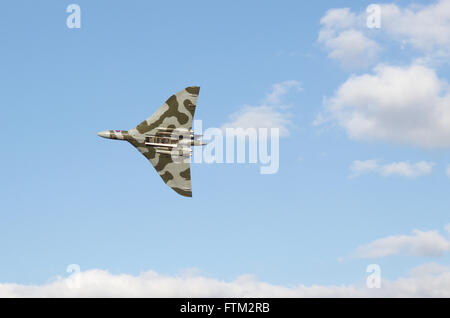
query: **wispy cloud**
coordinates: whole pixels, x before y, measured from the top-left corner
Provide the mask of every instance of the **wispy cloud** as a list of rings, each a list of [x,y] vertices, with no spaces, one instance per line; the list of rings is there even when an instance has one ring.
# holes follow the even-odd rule
[[[223,129],[228,128],[241,128],[245,129],[250,128],[279,128],[280,132],[280,136],[289,136],[289,129],[292,125],[290,115],[286,110],[286,106],[282,103],[282,99],[289,93],[293,91],[298,92],[302,90],[300,82],[293,80],[283,82],[274,84],[270,92],[268,92],[260,104],[256,106],[245,105],[239,110],[229,116],[229,121],[222,126]]]
[[[428,162],[423,161],[412,164],[408,162],[396,162],[384,164],[380,164],[379,161],[380,160],[373,159],[369,160],[361,161],[357,160],[352,163],[350,167],[351,174],[350,175],[351,178],[357,177],[363,174],[373,173],[378,174],[385,177],[398,175],[399,176],[413,178],[427,175],[431,173],[434,165],[434,163]]]
[[[266,97],[263,102],[266,105],[280,105],[282,101],[282,97],[286,95],[290,90],[293,90],[298,92],[302,91],[301,83],[295,80],[288,80],[290,81],[286,81],[279,83],[274,84],[273,83],[271,92],[266,95]]]
[[[381,258],[396,255],[407,255],[423,257],[431,257],[440,256],[450,251],[450,240],[435,230],[427,231],[415,230],[409,235],[394,235],[379,239],[365,245],[359,246],[354,253],[354,257],[361,258]],[[450,224],[446,226],[446,230],[450,231]]]

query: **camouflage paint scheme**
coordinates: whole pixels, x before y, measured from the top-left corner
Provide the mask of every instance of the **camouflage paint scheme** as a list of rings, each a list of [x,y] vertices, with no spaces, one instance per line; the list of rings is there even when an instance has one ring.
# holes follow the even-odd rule
[[[190,166],[190,150],[192,145],[202,145],[194,140],[194,136],[192,132],[192,123],[194,116],[200,87],[188,87],[173,95],[149,118],[141,123],[136,127],[127,131],[112,130],[99,132],[99,136],[110,139],[126,140],[139,150],[152,164],[164,182],[176,192],[181,195],[187,197],[192,197],[192,192]],[[171,144],[158,143],[158,147],[154,144],[149,145],[149,138],[154,138],[159,136],[161,139],[172,138]],[[170,150],[172,154],[167,154]]]

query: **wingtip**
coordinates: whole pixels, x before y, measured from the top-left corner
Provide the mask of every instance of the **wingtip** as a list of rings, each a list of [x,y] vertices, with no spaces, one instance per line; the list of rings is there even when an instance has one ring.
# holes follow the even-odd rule
[[[192,197],[192,191],[190,190],[185,190],[178,188],[173,187],[172,189],[177,193],[182,196],[187,197]]]
[[[199,95],[200,89],[200,87],[198,86],[189,86],[191,87],[187,87],[186,90],[189,93],[193,95]]]

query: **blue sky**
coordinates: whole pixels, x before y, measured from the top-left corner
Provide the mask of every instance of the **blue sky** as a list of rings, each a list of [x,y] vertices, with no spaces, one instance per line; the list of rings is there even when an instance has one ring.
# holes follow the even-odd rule
[[[262,281],[281,286],[365,284],[367,264],[380,264],[384,279],[394,281],[419,265],[431,263],[450,267],[450,258],[446,246],[430,256],[405,243],[394,255],[371,258],[354,256],[356,248],[390,236],[411,236],[412,230],[438,231],[441,238],[449,238],[444,228],[449,222],[449,177],[444,173],[450,161],[448,131],[437,129],[418,142],[402,124],[362,130],[352,136],[355,129],[340,110],[327,108],[329,104],[359,112],[358,104],[338,88],[352,77],[362,81],[364,75],[383,80],[374,67],[400,67],[402,71],[419,64],[410,74],[424,74],[417,81],[429,79],[432,87],[423,94],[436,94],[436,109],[449,109],[448,87],[436,93],[433,84],[447,82],[450,77],[448,61],[449,44],[443,40],[406,32],[393,22],[378,30],[365,30],[361,25],[344,27],[322,21],[331,8],[348,8],[355,16],[362,16],[371,1],[353,1],[306,3],[299,1],[248,1],[244,3],[200,1],[151,2],[147,1],[75,1],[81,8],[81,29],[68,29],[66,8],[73,1],[4,1],[0,15],[0,73],[3,137],[1,162],[0,283],[43,285],[66,273],[68,264],[79,264],[83,272],[96,269],[118,274],[138,275],[149,270],[170,276],[194,268],[204,276],[229,281],[248,273]],[[275,108],[289,120],[289,135],[280,139],[280,169],[276,175],[260,175],[258,165],[192,164],[193,199],[181,198],[162,183],[149,162],[128,144],[101,139],[95,133],[107,129],[130,129],[152,114],[172,94],[189,85],[202,86],[196,114],[206,127],[221,127],[245,105],[260,106],[275,84],[295,79],[303,90],[289,90],[282,98],[284,107]],[[412,178],[405,170],[388,173],[383,167],[396,162],[430,164],[431,171],[418,171]],[[338,36],[346,27],[362,34],[363,49],[343,47]],[[377,159],[377,166],[350,178],[352,163]],[[407,102],[399,107],[399,116],[431,110],[432,104],[412,107]],[[348,52],[369,65],[348,65]],[[319,42],[319,33],[329,27],[336,34]],[[369,110],[363,114],[380,121],[386,113]],[[394,1],[399,8],[407,8],[411,1]],[[326,123],[314,124],[321,113],[327,118]],[[398,95],[415,94],[407,89]],[[423,129],[437,126],[428,122]],[[374,54],[369,62],[367,52]]]

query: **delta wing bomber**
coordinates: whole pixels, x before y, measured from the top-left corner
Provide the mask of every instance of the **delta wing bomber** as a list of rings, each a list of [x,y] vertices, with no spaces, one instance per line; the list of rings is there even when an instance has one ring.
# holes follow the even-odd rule
[[[127,131],[121,130],[109,130],[98,133],[98,135],[104,138],[128,141],[142,153],[152,164],[164,182],[176,192],[181,195],[187,197],[192,197],[192,192],[190,166],[190,158],[192,154],[191,146],[201,146],[205,144],[199,140],[200,135],[194,135],[192,128],[192,123],[194,116],[200,87],[188,87],[173,95],[149,118],[141,123],[136,127]]]

